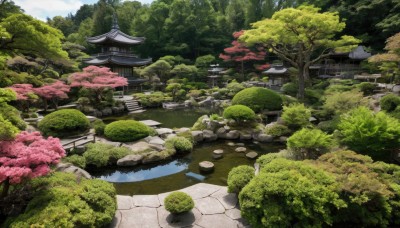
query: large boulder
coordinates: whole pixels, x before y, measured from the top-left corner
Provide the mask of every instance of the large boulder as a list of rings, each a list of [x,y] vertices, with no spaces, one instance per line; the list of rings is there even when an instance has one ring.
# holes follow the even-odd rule
[[[213,131],[207,130],[203,130],[203,135],[204,141],[214,141],[218,139],[218,137]]]
[[[273,136],[261,133],[262,134],[255,134],[253,137],[254,140],[261,142],[273,142],[274,138]]]
[[[154,147],[148,143],[143,141],[139,141],[141,142],[131,143],[126,143],[121,146],[123,146],[128,148],[134,152],[140,152],[145,151],[150,149],[154,149]]]
[[[205,100],[198,102],[198,105],[202,107],[212,107],[214,98],[211,96],[207,97]]]
[[[239,131],[235,130],[232,130],[230,131],[226,134],[225,139],[229,139],[233,140],[234,139],[238,139],[240,135]]]
[[[61,172],[72,173],[76,175],[78,179],[83,177],[89,179],[91,179],[92,178],[90,174],[86,171],[85,170],[75,166],[69,163],[61,163],[61,162],[56,165],[55,170]]]
[[[195,142],[200,142],[204,140],[203,133],[203,131],[192,131],[191,133]]]
[[[171,129],[169,128],[158,128],[156,129],[155,129],[158,135],[161,136],[168,134],[171,134],[175,132]]]
[[[141,163],[142,160],[144,156],[142,155],[128,155],[118,160],[117,163],[118,166],[135,166]]]
[[[246,132],[241,131],[240,133],[239,131],[240,137],[239,135],[240,140],[251,140],[252,138],[252,133]]]
[[[149,136],[145,138],[145,141],[149,143],[150,144],[158,145],[162,145],[162,147],[165,143],[165,141],[159,137],[157,136]]]
[[[209,161],[203,161],[199,163],[199,165],[200,171],[207,172],[209,172],[213,170],[214,168],[214,163],[213,163]]]
[[[103,108],[105,109],[101,110],[102,114],[102,116],[108,116],[113,114],[113,112],[111,108],[107,107],[108,108]]]
[[[207,129],[213,131],[214,131],[219,128],[225,125],[223,124],[225,123],[217,121],[213,120],[210,120],[207,124]]]
[[[165,159],[164,157],[157,152],[153,152],[155,153],[152,153],[144,157],[142,161],[143,164],[147,164],[157,162],[162,160]]]

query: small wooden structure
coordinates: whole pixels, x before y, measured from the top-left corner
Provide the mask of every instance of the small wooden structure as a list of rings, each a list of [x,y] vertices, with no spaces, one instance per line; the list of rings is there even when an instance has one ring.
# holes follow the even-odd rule
[[[270,87],[276,86],[280,87],[281,86],[290,80],[289,79],[288,69],[281,64],[274,64],[267,70],[262,72],[262,74],[264,74],[268,76],[269,77],[269,81],[268,83]]]
[[[210,68],[208,70],[209,76],[207,76],[209,80],[208,81],[209,86],[212,88],[218,86],[219,83],[220,73],[224,71],[224,68],[219,67],[219,64],[214,64],[216,65],[210,65]]]
[[[374,80],[374,83],[377,83],[377,79],[382,77],[381,74],[366,74],[364,73],[360,75],[354,75],[354,79],[369,81],[368,82],[371,80]]]

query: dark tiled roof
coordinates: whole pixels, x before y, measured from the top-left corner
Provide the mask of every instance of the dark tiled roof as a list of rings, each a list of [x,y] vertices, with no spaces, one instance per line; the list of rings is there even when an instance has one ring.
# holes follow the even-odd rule
[[[110,55],[106,56],[99,56],[83,61],[87,64],[92,65],[98,65],[113,64],[129,66],[141,66],[146,65],[152,62],[151,58],[146,59],[142,59],[135,56],[121,56]]]
[[[113,27],[110,32],[97,36],[87,38],[87,42],[94,44],[111,43],[115,43],[128,44],[132,45],[133,44],[139,44],[144,42],[145,38],[143,37],[133,37],[126,34],[121,31],[117,28]]]

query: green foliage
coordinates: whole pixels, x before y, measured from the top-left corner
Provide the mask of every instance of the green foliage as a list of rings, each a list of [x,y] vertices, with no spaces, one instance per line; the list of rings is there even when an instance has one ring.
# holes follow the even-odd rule
[[[363,92],[364,96],[372,95],[374,90],[377,88],[377,85],[369,82],[363,82],[361,83],[357,85],[356,85],[358,89],[362,92]]]
[[[150,134],[150,129],[144,124],[140,122],[133,120],[119,120],[121,121],[116,121],[109,124],[105,127],[104,133],[106,137],[113,141],[124,142],[130,142],[146,137]]]
[[[282,158],[284,157],[282,153],[278,152],[280,153],[270,153],[263,155],[258,158],[257,157],[256,163],[258,163],[260,168],[261,169],[274,160],[278,158]]]
[[[398,120],[389,116],[383,112],[374,113],[365,107],[360,107],[350,111],[346,114],[342,115],[338,128],[340,134],[341,142],[352,150],[361,153],[369,155],[373,157],[378,156],[383,156],[388,155],[390,149],[400,147],[400,124]]]
[[[299,103],[291,104],[289,106],[285,106],[283,107],[283,111],[281,117],[284,121],[290,128],[297,129],[304,127],[308,125],[309,125],[309,119],[311,116],[311,110],[305,107],[304,104]]]
[[[265,131],[264,129],[265,134],[270,135],[276,137],[285,136],[290,134],[291,132],[291,131],[287,126],[280,124],[276,123],[274,124],[270,124],[266,126]]]
[[[246,165],[243,165],[235,167],[229,172],[227,181],[228,187],[228,192],[232,193],[236,193],[239,194],[242,189],[246,186],[255,175],[255,170],[253,167]]]
[[[391,112],[395,110],[400,104],[400,97],[394,94],[388,94],[381,98],[380,103],[381,109],[387,111],[387,112]]]
[[[228,97],[232,97],[236,95],[239,92],[244,89],[245,89],[245,86],[243,84],[239,83],[235,80],[233,80],[228,84],[227,84],[226,88],[228,91]]]
[[[324,112],[325,110],[328,115],[339,115],[347,112],[355,107],[362,106],[367,106],[369,102],[368,103],[368,99],[364,98],[362,93],[356,90],[350,90],[352,91],[338,92],[333,92],[327,96],[323,106]]]
[[[136,93],[133,95],[139,100],[140,104],[144,107],[157,107],[161,106],[163,102],[165,102],[172,101],[172,97],[168,96],[168,95],[161,92],[154,92],[150,94]]]
[[[100,227],[106,226],[111,223],[115,213],[116,207],[116,193],[112,184],[98,179],[82,179],[78,182],[74,174],[56,172],[51,175],[34,179],[32,184],[34,189],[33,199],[29,202],[25,212],[15,217],[9,218],[6,222],[6,227]]]
[[[96,135],[102,136],[103,134],[104,136],[104,130],[106,126],[106,124],[100,119],[96,119],[92,124],[93,127],[95,131]]]
[[[335,129],[336,130],[339,123],[340,119],[339,117],[335,117],[334,119],[325,121],[322,121],[318,123],[317,128],[329,134],[334,133]]]
[[[83,157],[85,158],[87,166],[88,165],[93,165],[91,166],[101,167],[109,165],[115,165],[118,159],[120,159],[132,153],[133,152],[129,149],[124,147],[116,147],[112,145],[104,143],[89,143],[91,144],[87,144],[87,150],[84,152]]]
[[[266,109],[269,110],[280,110],[282,107],[282,98],[278,94],[271,90],[259,87],[250,87],[252,88],[247,88],[239,92],[233,97],[232,102],[233,105],[238,105],[238,104],[247,106],[255,112],[259,112]]]
[[[255,120],[256,116],[253,110],[246,106],[242,105],[232,105],[234,106],[230,106],[224,110],[223,114],[224,118],[228,119],[232,119],[238,122],[242,122]]]
[[[71,163],[76,166],[80,168],[85,169],[86,165],[86,161],[85,157],[78,155],[74,154],[76,155],[67,156],[69,157],[64,157],[63,160],[65,162]]]
[[[59,110],[54,112],[47,115],[39,122],[38,127],[41,132],[46,136],[63,137],[76,135],[84,133],[89,129],[90,125],[89,121],[83,113],[77,110],[71,109],[65,109]]]
[[[193,209],[194,205],[194,202],[192,198],[187,194],[183,192],[174,192],[170,194],[169,194],[164,200],[165,209],[171,213],[173,214],[177,214],[187,212]]]
[[[0,141],[6,140],[10,140],[14,138],[19,132],[19,129],[16,127],[9,121],[3,118],[3,117],[0,113],[0,126],[1,124],[0,133]]]
[[[333,141],[332,136],[325,133],[318,129],[310,129],[304,128],[294,133],[291,137],[288,138],[287,142],[287,146],[289,150],[292,154],[295,159],[316,159],[321,155],[329,151],[332,146]]]
[[[175,148],[176,152],[181,153],[189,152],[192,151],[193,147],[193,145],[191,141],[184,137],[180,136],[174,136],[176,137],[168,138],[166,142],[167,143],[172,143],[174,148]]]
[[[297,161],[290,161],[282,158],[278,158],[273,160],[263,167],[260,173],[251,180],[242,190],[239,195],[239,200],[242,216],[254,227],[321,227],[325,225],[331,225],[333,222],[334,214],[336,210],[345,206],[345,203],[340,199],[339,194],[335,192],[336,188],[335,179],[332,175],[322,170],[305,163]]]
[[[205,130],[207,126],[205,125],[207,124],[203,123],[203,121],[206,117],[207,118],[209,117],[206,115],[202,115],[204,116],[199,117],[195,123],[193,125],[191,129],[193,131],[201,130]]]
[[[199,68],[209,68],[211,63],[215,62],[215,57],[212,55],[209,54],[207,55],[197,57],[195,62],[195,66]]]
[[[284,84],[281,89],[281,90],[284,94],[289,95],[293,97],[297,97],[296,96],[298,92],[298,85],[296,83],[290,82],[285,84]]]

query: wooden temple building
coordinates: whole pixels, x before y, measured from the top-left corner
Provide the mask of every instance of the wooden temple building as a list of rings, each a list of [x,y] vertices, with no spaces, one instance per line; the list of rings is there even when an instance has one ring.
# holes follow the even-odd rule
[[[150,64],[153,60],[151,58],[143,59],[134,54],[132,50],[132,46],[141,44],[145,41],[145,37],[132,37],[120,31],[116,16],[114,13],[112,27],[108,33],[92,37],[87,38],[87,42],[91,44],[98,45],[101,47],[101,52],[83,61],[88,65],[105,66],[110,68],[112,72],[114,72],[128,79],[128,87],[131,88],[137,87],[146,80],[134,75],[133,67],[138,67]]]

